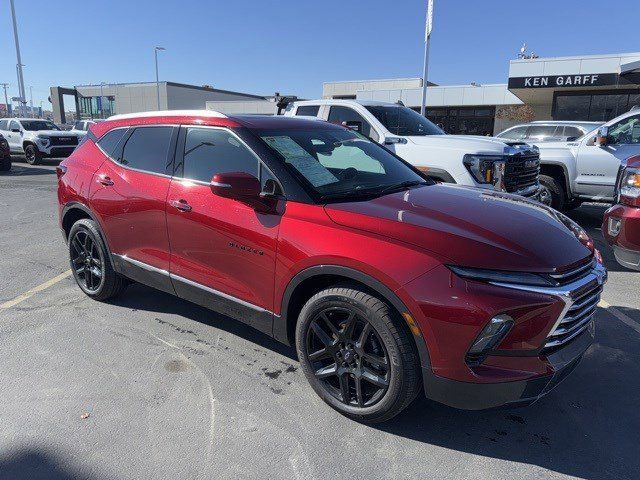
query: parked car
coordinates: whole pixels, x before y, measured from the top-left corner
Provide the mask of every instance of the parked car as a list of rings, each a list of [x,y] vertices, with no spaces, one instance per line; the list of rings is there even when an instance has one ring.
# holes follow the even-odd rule
[[[603,219],[602,232],[607,242],[612,246],[616,260],[622,265],[628,268],[640,271],[640,154],[628,159],[621,168],[618,178],[616,190],[617,196],[617,203],[606,211]]]
[[[62,131],[52,122],[47,120],[28,118],[12,118],[0,120],[0,132],[8,141],[11,153],[16,154],[24,154],[27,162],[32,165],[37,165],[44,157],[68,157],[78,144],[78,136],[72,133]]]
[[[428,397],[459,408],[477,409],[531,403],[544,395],[574,368],[593,339],[593,316],[607,274],[587,232],[565,216],[536,202],[504,193],[433,182],[422,177],[417,169],[380,145],[342,126],[297,118],[225,115],[210,111],[166,111],[115,116],[93,127],[83,143],[57,169],[60,224],[67,242],[73,274],[81,290],[95,300],[106,300],[124,291],[128,278],[221,312],[297,348],[302,369],[315,392],[337,411],[364,422],[380,422],[402,411],[423,388]]]
[[[622,161],[631,156],[640,154],[640,111],[632,110],[606,123],[598,129],[587,134],[573,142],[555,142],[539,143],[541,168],[540,181],[542,187],[540,200],[558,210],[570,209],[578,206],[584,201],[613,202],[616,177]]]
[[[12,164],[9,146],[7,141],[1,133],[0,136],[0,171],[10,171]]]
[[[403,105],[384,102],[325,99],[290,103],[284,116],[316,116],[332,123],[341,124],[355,130],[388,148],[435,180],[518,194],[527,197],[535,197],[538,193],[539,156],[537,147],[532,147],[522,142],[510,142],[479,136],[448,135],[423,116]]]
[[[103,121],[99,119],[94,120],[86,120],[76,121],[73,126],[69,131],[81,137],[85,136],[88,131],[90,126],[95,124],[101,121]]]
[[[604,122],[581,122],[559,121],[536,121],[515,126],[509,128],[496,135],[496,138],[512,141],[522,141],[535,144],[543,142],[556,141],[574,141],[586,134],[602,126]]]

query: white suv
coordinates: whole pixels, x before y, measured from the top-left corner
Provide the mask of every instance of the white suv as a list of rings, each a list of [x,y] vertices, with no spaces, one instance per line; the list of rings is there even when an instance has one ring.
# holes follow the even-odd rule
[[[537,147],[520,142],[502,141],[491,137],[448,135],[423,116],[401,104],[368,101],[323,99],[319,100],[294,102],[288,105],[285,116],[312,116],[353,129],[381,144],[435,180],[507,192],[529,197],[538,195],[539,156]]]
[[[79,138],[76,134],[63,131],[52,122],[47,120],[28,118],[10,118],[0,120],[0,133],[7,141],[12,154],[24,154],[28,163],[32,165],[38,164],[45,157],[68,157],[78,144]]]
[[[84,136],[88,133],[90,126],[102,121],[104,120],[81,120],[75,122],[69,132],[73,133],[79,136]]]

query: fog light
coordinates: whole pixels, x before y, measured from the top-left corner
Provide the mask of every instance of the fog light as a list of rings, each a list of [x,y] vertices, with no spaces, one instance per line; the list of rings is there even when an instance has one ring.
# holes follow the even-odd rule
[[[514,320],[508,315],[501,314],[491,319],[478,336],[468,351],[466,360],[468,364],[478,364],[482,362],[486,356],[506,335],[512,327]]]
[[[609,235],[614,236],[614,237],[618,235],[620,231],[621,225],[621,219],[612,217],[609,218],[608,227],[608,231]]]

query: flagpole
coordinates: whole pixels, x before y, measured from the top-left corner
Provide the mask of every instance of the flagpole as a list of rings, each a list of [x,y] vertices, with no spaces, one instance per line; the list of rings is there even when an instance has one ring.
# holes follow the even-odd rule
[[[430,45],[430,37],[432,29],[433,13],[433,0],[428,0],[427,13],[425,28],[425,47],[423,71],[422,84],[422,92],[421,107],[420,111],[421,115],[426,116],[426,99],[428,80],[428,68]]]

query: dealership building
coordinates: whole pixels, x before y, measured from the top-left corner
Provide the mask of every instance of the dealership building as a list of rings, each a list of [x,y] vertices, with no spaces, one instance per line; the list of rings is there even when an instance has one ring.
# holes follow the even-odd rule
[[[508,82],[501,84],[437,85],[428,87],[426,101],[428,117],[450,133],[484,135],[497,133],[510,126],[532,120],[582,120],[607,121],[640,104],[640,53],[547,58],[524,58],[510,61]],[[400,79],[328,82],[323,85],[323,98],[369,100],[393,102],[402,101],[406,106],[419,110],[422,92],[422,80],[418,78]]]

